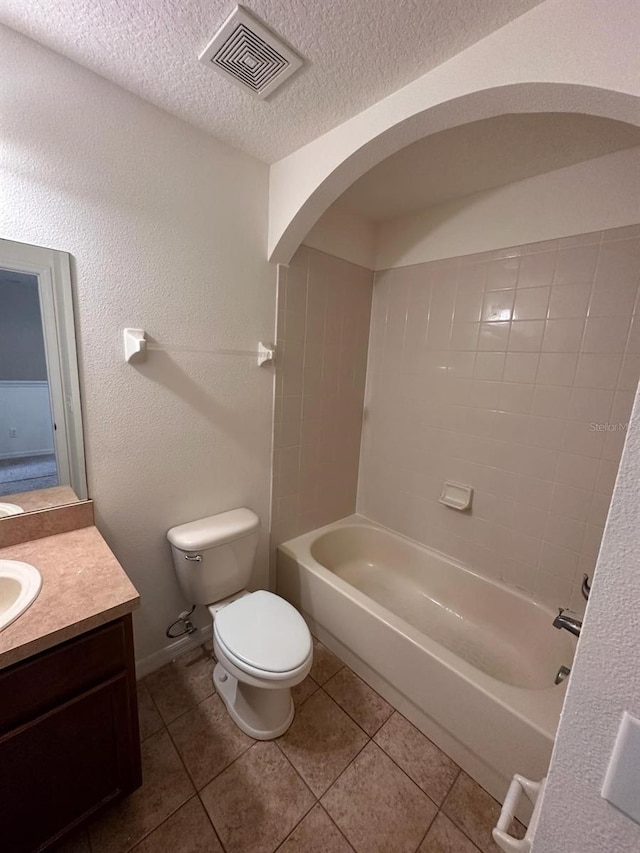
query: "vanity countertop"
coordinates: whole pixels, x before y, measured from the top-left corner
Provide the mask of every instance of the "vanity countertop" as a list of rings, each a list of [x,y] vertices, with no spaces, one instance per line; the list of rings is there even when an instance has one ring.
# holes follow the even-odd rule
[[[30,608],[13,623],[0,632],[0,669],[6,667],[117,618],[135,609],[139,603],[139,594],[95,526],[91,526],[21,543],[0,549],[0,559],[15,560],[33,564],[42,574],[42,590]]]

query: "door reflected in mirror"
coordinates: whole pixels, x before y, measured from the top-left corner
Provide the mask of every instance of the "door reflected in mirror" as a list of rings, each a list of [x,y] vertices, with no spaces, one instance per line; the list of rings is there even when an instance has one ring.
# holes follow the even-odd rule
[[[86,499],[87,493],[69,259],[66,253],[0,239],[0,518]]]

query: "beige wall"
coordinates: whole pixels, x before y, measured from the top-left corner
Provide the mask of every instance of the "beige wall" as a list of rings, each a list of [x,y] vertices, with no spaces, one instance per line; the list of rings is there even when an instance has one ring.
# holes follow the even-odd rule
[[[276,383],[272,546],[355,511],[373,276],[367,269],[303,246],[295,255],[289,267],[279,267],[278,298],[278,358]]]
[[[562,237],[631,225],[640,221],[640,145],[444,203],[423,211],[378,224],[376,235],[375,269],[380,270]]]
[[[320,218],[304,239],[305,245],[358,265],[375,270],[376,247],[376,227],[374,223],[357,214],[334,205]]]
[[[594,431],[590,423],[627,422],[640,370],[640,327],[633,319],[640,269],[640,229],[631,227],[384,271],[376,274],[358,502],[358,511],[410,537],[462,559],[481,572],[514,585],[552,605],[580,607],[579,583],[582,573],[593,571],[625,435],[624,431]],[[470,484],[475,490],[473,512],[465,515],[444,507],[438,501],[444,479]]]
[[[64,250],[72,254],[90,496],[95,500],[98,525],[143,597],[135,622],[137,655],[153,666],[163,661],[155,656],[168,642],[163,631],[184,607],[165,534],[170,526],[245,504],[260,515],[264,532],[254,580],[257,585],[267,584],[273,369],[258,369],[253,359],[214,357],[197,353],[153,353],[138,367],[124,363],[122,333],[125,326],[142,327],[159,342],[191,347],[256,349],[259,340],[271,340],[275,325],[275,269],[266,262],[268,169],[88,71],[8,29],[0,28],[0,75],[3,81],[2,158],[0,169],[0,233],[6,238]]]

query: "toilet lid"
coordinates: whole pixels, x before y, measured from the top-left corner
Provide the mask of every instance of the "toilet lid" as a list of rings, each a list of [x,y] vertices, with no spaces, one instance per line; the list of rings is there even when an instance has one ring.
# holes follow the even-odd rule
[[[261,671],[279,673],[294,670],[303,664],[311,652],[311,636],[305,621],[295,608],[282,598],[267,591],[258,591],[241,598],[222,608],[215,617],[214,630],[225,649],[241,661]]]

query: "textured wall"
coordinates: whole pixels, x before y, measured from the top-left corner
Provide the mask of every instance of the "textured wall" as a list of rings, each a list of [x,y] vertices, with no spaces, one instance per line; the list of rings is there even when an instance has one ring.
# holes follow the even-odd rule
[[[367,269],[303,246],[296,254],[288,268],[279,267],[278,318],[278,359],[276,389],[273,497],[273,545],[352,513],[355,509],[372,292],[373,274]]]
[[[624,709],[640,718],[640,664],[638,653],[640,598],[640,425],[640,405],[636,399],[600,554],[585,623],[571,677],[557,737],[533,853],[556,853],[560,851],[587,853],[636,853],[640,848],[640,827],[602,798],[600,792]]]
[[[157,341],[185,346],[255,348],[260,339],[272,339],[275,322],[275,271],[265,260],[268,178],[267,167],[230,149],[102,79],[7,29],[2,29],[0,52],[3,105],[0,228],[3,237],[65,250],[72,253],[90,496],[95,499],[98,525],[143,596],[136,620],[137,656],[145,657],[165,645],[164,628],[184,605],[176,583],[165,533],[170,526],[243,504],[255,510],[268,531],[273,377],[272,369],[258,369],[252,359],[215,357],[194,353],[150,353],[147,362],[135,368],[123,361],[122,328],[142,326]],[[266,532],[254,577],[258,584],[267,581]]]
[[[625,435],[624,429],[598,431],[590,425],[627,422],[640,370],[640,328],[635,313],[640,269],[640,228],[632,227],[395,269],[376,274],[358,503],[358,511],[408,536],[461,559],[483,573],[519,587],[552,605],[581,607],[579,584],[582,573],[593,571]],[[458,513],[437,502],[445,479],[468,484],[475,488],[473,513]]]

